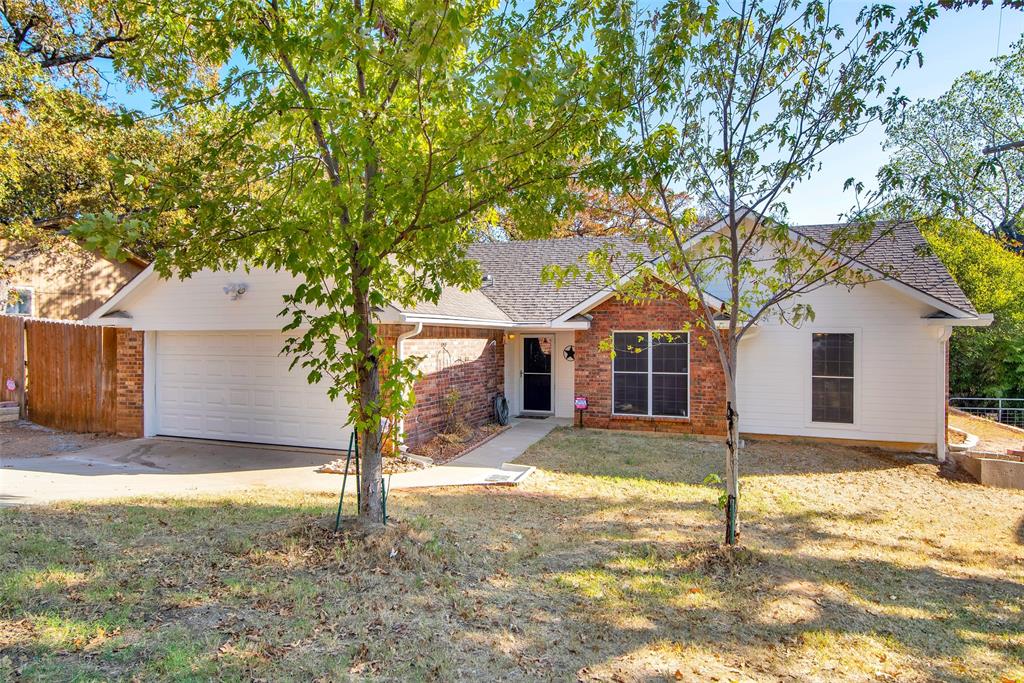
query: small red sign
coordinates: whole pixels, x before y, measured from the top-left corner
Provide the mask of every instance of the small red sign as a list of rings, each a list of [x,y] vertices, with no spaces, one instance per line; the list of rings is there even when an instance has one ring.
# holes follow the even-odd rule
[[[586,396],[576,396],[574,400],[575,409],[579,411],[583,411],[588,409],[588,400]]]

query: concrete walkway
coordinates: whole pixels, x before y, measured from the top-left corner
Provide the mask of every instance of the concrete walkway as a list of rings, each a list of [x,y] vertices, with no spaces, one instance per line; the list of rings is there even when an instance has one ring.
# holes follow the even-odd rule
[[[0,505],[39,504],[67,500],[94,500],[135,496],[208,494],[249,489],[270,489],[336,493],[340,488],[341,476],[317,474],[313,469],[336,456],[322,451],[158,437],[123,441],[60,455],[0,459]],[[445,486],[520,483],[533,469],[527,466],[508,464],[557,426],[570,422],[551,418],[544,420],[514,420],[511,428],[449,464],[391,476],[391,489]]]
[[[402,489],[443,486],[501,484],[519,484],[532,473],[533,467],[511,463],[516,458],[558,426],[566,426],[572,423],[567,419],[550,417],[543,419],[529,419],[513,418],[511,427],[497,436],[449,463],[421,470],[393,475],[390,481],[391,489]]]

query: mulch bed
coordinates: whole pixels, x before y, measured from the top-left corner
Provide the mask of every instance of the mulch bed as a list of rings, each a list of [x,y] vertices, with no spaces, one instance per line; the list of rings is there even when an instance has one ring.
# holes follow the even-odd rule
[[[395,474],[423,469],[428,465],[403,455],[396,456],[383,456],[383,474]],[[346,459],[344,457],[325,464],[317,469],[317,473],[334,474],[345,474]],[[354,457],[348,468],[348,473],[354,475],[356,474]]]
[[[487,441],[508,429],[512,425],[501,425],[492,422],[475,427],[462,426],[452,433],[441,433],[415,449],[416,454],[432,458],[435,464],[444,464],[456,458]]]

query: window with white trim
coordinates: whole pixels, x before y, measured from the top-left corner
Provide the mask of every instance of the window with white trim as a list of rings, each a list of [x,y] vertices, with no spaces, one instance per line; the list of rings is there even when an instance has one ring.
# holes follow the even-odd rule
[[[812,422],[854,424],[854,374],[855,366],[854,353],[855,335],[851,333],[812,333]]]
[[[622,415],[642,415],[656,417],[687,417],[689,405],[689,354],[688,333],[684,332],[614,332],[613,337],[614,352],[612,392],[613,400],[612,413]]]
[[[14,287],[5,291],[0,289],[6,296],[4,300],[4,313],[8,315],[28,316],[32,316],[33,310],[33,297],[34,293],[32,288],[24,287]]]

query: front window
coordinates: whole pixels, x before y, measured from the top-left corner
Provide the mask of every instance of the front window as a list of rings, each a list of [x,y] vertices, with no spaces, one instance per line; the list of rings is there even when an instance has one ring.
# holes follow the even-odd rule
[[[812,421],[817,422],[840,423],[853,424],[854,417],[854,333],[813,333],[812,338]]]
[[[625,415],[640,415],[666,417],[688,417],[689,372],[688,334],[684,332],[615,332],[614,336],[613,385],[613,413]]]
[[[13,288],[6,291],[7,297],[5,303],[4,313],[8,315],[31,316],[33,311],[33,290],[30,288]]]

